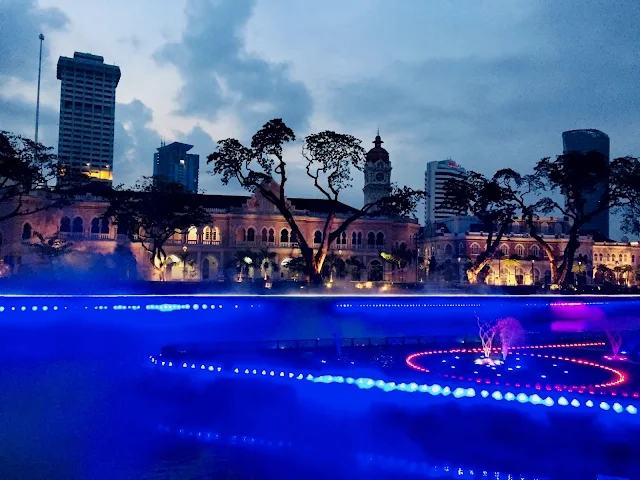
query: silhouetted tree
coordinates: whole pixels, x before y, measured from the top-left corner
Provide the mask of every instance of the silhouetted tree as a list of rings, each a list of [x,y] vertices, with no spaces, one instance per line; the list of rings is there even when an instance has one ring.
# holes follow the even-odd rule
[[[572,152],[565,155],[557,156],[555,160],[544,158],[537,163],[533,174],[523,176],[510,169],[499,170],[495,176],[503,189],[507,191],[510,201],[516,204],[528,227],[529,233],[540,245],[549,259],[552,283],[564,285],[569,282],[577,250],[580,246],[579,235],[590,233],[584,230],[585,225],[597,215],[609,211],[622,211],[626,213],[623,229],[633,232],[640,209],[638,202],[640,195],[640,161],[633,157],[623,157],[607,162],[603,155],[597,152],[582,153]],[[560,214],[569,219],[568,241],[562,254],[558,255],[539,230],[537,220],[540,215],[548,215],[553,213]],[[599,195],[598,201],[587,204],[587,198]],[[562,203],[545,194],[565,197]]]
[[[482,225],[482,230],[486,237],[483,251],[473,260],[471,266],[466,271],[469,283],[474,284],[478,282],[478,276],[491,261],[515,217],[516,207],[510,197],[508,190],[501,185],[495,177],[490,179],[481,174],[474,172],[469,172],[465,177],[449,179],[444,186],[444,198],[440,206],[449,210],[469,212],[477,218]]]
[[[109,195],[110,205],[104,215],[107,218],[112,218],[114,224],[126,231],[130,241],[141,245],[150,255],[150,262],[158,272],[160,279],[164,282],[167,257],[164,247],[167,241],[176,233],[184,234],[191,226],[198,227],[210,222],[211,216],[198,202],[198,196],[189,194],[180,183],[168,183],[152,177],[144,177],[135,184],[134,190],[126,190],[121,187],[114,189]]]
[[[295,140],[294,132],[280,119],[273,119],[266,123],[252,138],[251,147],[246,147],[235,139],[219,140],[217,150],[208,156],[208,163],[213,163],[213,174],[221,176],[223,185],[234,179],[245,189],[251,192],[258,192],[279,211],[295,235],[302,255],[306,263],[305,273],[310,280],[321,281],[322,267],[330,246],[354,221],[373,213],[388,215],[407,215],[413,212],[423,193],[406,187],[400,188],[394,186],[390,195],[357,209],[350,208],[339,201],[340,192],[352,185],[351,169],[363,170],[365,163],[365,152],[361,145],[361,141],[350,135],[327,131],[307,136],[303,142],[302,153],[306,163],[305,170],[314,187],[328,201],[320,245],[314,250],[314,239],[307,239],[301,229],[285,194],[288,179],[287,164],[283,156],[283,145]]]
[[[69,204],[74,195],[84,192],[88,184],[88,177],[81,175],[66,176],[66,182],[54,185],[54,181],[64,174],[64,167],[53,152],[53,148],[38,144],[27,138],[4,131],[0,131],[0,222],[18,216],[24,216],[52,208],[59,208]],[[48,193],[40,197],[38,202],[27,202],[26,197],[38,191],[44,191]]]

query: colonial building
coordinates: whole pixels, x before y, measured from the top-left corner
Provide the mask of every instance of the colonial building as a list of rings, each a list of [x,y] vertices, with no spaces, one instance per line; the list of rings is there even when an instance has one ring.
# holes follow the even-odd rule
[[[263,197],[257,193],[250,196],[198,195],[198,199],[211,215],[210,223],[201,227],[194,227],[182,234],[176,234],[165,247],[168,258],[166,278],[174,280],[217,281],[236,274],[238,254],[247,251],[267,251],[275,254],[274,265],[265,272],[251,266],[243,269],[244,277],[268,276],[272,279],[288,279],[294,277],[288,268],[289,262],[300,254],[296,238],[279,212]],[[15,217],[0,224],[1,254],[14,272],[40,268],[43,262],[31,244],[38,241],[34,236],[37,231],[47,239],[56,235],[73,243],[72,251],[59,260],[79,271],[99,271],[95,264],[123,269],[122,257],[135,258],[135,268],[125,276],[154,280],[158,276],[152,267],[149,255],[139,244],[131,243],[113,224],[102,218],[109,204],[99,197],[86,196],[77,199],[68,207],[43,211],[24,217]],[[404,244],[412,249],[419,229],[416,219],[368,216],[352,223],[336,242],[330,246],[330,253],[359,267],[348,275],[349,279],[377,281],[401,278],[405,281],[416,281],[416,268],[415,262],[398,276],[392,264],[385,262],[379,254]],[[330,206],[328,200],[305,198],[288,198],[290,207],[306,239],[313,245],[318,246],[322,239],[322,231]],[[356,209],[341,203],[332,230]],[[46,200],[46,193],[41,192],[24,200],[35,209]],[[385,182],[389,181],[390,166],[387,153],[386,160],[382,159]]]
[[[485,249],[489,233],[483,232],[474,217],[450,217],[439,225],[437,234],[427,239],[425,245],[425,259],[433,258],[431,268],[433,274],[445,281],[458,282],[466,281],[464,274],[465,265],[470,261],[474,262]],[[499,244],[499,255],[490,262],[485,282],[494,285],[526,285],[550,283],[551,275],[548,258],[538,242],[527,233],[528,229],[522,220],[517,220]],[[574,272],[588,283],[608,281],[627,285],[636,284],[636,273],[640,264],[640,244],[636,242],[594,242],[592,236],[581,236],[574,267]],[[558,255],[561,255],[568,241],[569,222],[561,218],[551,217],[542,217],[537,220],[538,230]]]

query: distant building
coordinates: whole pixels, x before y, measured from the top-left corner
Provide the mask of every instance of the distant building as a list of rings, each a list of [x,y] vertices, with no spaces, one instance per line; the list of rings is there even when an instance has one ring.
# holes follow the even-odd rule
[[[566,131],[562,133],[563,147],[563,155],[572,152],[578,152],[582,153],[597,152],[603,155],[603,161],[609,162],[610,156],[610,139],[606,134],[598,130],[588,129],[583,130],[578,130]],[[587,222],[582,229],[583,233],[598,234],[608,239],[609,237],[609,214],[608,210],[594,216],[591,221]],[[586,204],[585,211],[589,212],[594,210],[598,207],[603,196],[608,189],[608,178],[603,178],[601,183],[586,199]]]
[[[447,181],[451,179],[457,179],[464,178],[466,171],[456,163],[450,159],[428,162],[425,174],[425,190],[426,194],[425,211],[425,226],[428,234],[434,224],[442,221],[448,217],[458,215],[465,215],[467,212],[444,208],[440,205],[444,199],[444,188]]]
[[[189,193],[198,193],[199,155],[186,153],[194,146],[178,142],[174,142],[168,145],[162,145],[154,155],[154,164],[153,175],[168,182],[174,182],[182,184]]]
[[[114,125],[115,115],[115,91],[121,77],[120,67],[104,64],[104,57],[83,53],[75,52],[73,58],[60,57],[57,66],[57,77],[61,83],[58,153],[59,159],[69,170],[84,173],[93,179],[111,184],[113,178]]]
[[[366,163],[364,168],[365,178],[365,182],[363,190],[364,196],[364,205],[375,202],[391,193],[391,172],[392,168],[390,162],[389,153],[382,146],[383,142],[378,132],[373,143],[374,147],[366,155]]]

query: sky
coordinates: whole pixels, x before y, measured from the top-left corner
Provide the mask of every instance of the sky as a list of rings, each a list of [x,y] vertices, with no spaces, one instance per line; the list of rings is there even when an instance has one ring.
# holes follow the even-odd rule
[[[562,153],[561,131],[580,128],[599,128],[611,137],[611,157],[640,154],[640,36],[637,29],[640,7],[638,0],[395,0],[39,0],[0,0],[0,129],[33,136],[39,43],[38,33],[45,34],[42,77],[40,141],[57,147],[60,84],[55,73],[58,56],[73,56],[74,50],[96,54],[123,70],[117,93],[114,165],[114,183],[132,185],[140,176],[152,174],[153,155],[161,140],[190,142],[201,157],[200,187],[209,193],[242,194],[237,185],[224,186],[209,174],[205,159],[219,140],[230,137],[249,143],[252,134],[271,118],[283,118],[299,138],[328,129],[357,136],[369,148],[378,128],[391,157],[393,182],[423,189],[425,163],[450,157],[465,168],[487,174],[508,166],[526,174],[540,158]],[[313,195],[304,173],[299,141],[285,150],[292,167],[289,196]],[[344,192],[343,201],[359,207],[363,202],[363,175],[355,175],[354,188]]]

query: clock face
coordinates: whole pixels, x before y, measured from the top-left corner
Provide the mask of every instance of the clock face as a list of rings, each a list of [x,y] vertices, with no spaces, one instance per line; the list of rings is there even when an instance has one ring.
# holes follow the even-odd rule
[[[378,172],[375,177],[376,181],[383,181],[385,177],[383,173],[382,172]]]

